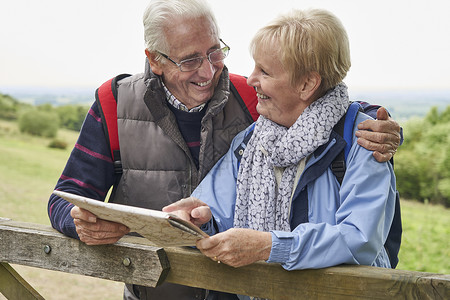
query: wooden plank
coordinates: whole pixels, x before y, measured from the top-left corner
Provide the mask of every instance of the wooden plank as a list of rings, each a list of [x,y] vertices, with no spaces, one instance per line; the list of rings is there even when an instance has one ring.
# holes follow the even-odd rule
[[[424,292],[421,294],[425,297],[422,298],[428,297],[430,299],[450,299],[449,276],[440,274],[430,274],[432,275],[422,277],[418,279],[417,284],[420,290]]]
[[[0,293],[4,295],[8,299],[38,300],[44,299],[35,289],[12,268],[9,264],[5,263],[0,263]]]
[[[163,249],[143,244],[130,243],[134,238],[123,239],[114,245],[88,246],[78,240],[67,237],[48,226],[1,220],[0,225],[0,261],[65,272],[90,276],[129,283],[140,284],[148,286],[156,286],[162,283],[167,275],[170,268],[169,262]]]
[[[448,299],[450,294],[450,275],[396,270],[362,266],[343,266],[314,270],[286,271],[279,265],[260,262],[245,267],[235,268],[214,262],[195,249],[186,247],[175,247],[160,249],[149,246],[147,239],[126,237],[116,244],[107,246],[87,246],[77,240],[68,238],[47,226],[0,220],[0,261],[26,265],[143,285],[159,284],[164,279],[169,282],[209,289],[273,299],[376,299]],[[132,270],[121,263],[125,257],[131,258]],[[154,269],[156,264],[161,265],[161,275],[149,270]],[[15,240],[15,245],[6,247],[4,242]],[[46,255],[44,245],[51,245],[51,251]],[[148,264],[148,260],[159,261]]]
[[[206,259],[196,250],[172,247],[165,249],[171,264],[171,269],[166,280],[169,282],[215,290],[272,299],[356,299],[447,299],[450,294],[450,275],[444,275],[379,268],[366,266],[341,266],[315,270],[286,271],[280,265],[260,262],[242,268],[235,268]]]

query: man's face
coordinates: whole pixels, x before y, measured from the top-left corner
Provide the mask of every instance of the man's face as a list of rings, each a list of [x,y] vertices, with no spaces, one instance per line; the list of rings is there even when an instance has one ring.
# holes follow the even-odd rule
[[[180,101],[189,108],[197,106],[206,102],[213,96],[215,87],[217,86],[224,65],[223,61],[212,65],[206,57],[199,69],[187,72],[181,72],[178,66],[166,59],[153,62],[149,54],[152,71],[157,75],[161,75],[164,83],[172,94]],[[208,18],[202,17],[200,18],[176,20],[172,21],[165,31],[167,42],[169,46],[169,53],[164,53],[176,62],[191,58],[200,57],[205,57],[211,52],[220,48],[220,43],[217,31],[212,22]]]

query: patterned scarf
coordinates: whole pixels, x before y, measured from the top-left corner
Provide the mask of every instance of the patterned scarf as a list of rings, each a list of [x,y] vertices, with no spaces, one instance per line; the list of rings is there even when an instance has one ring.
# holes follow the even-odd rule
[[[274,230],[291,231],[289,223],[290,200],[298,165],[301,160],[311,154],[320,146],[327,142],[334,126],[346,112],[349,105],[347,90],[345,83],[341,83],[306,108],[293,125],[289,128],[279,125],[261,115],[256,122],[253,134],[241,159],[241,166],[238,172],[234,227],[266,231]],[[281,180],[278,187],[275,178],[274,167],[284,168]]]

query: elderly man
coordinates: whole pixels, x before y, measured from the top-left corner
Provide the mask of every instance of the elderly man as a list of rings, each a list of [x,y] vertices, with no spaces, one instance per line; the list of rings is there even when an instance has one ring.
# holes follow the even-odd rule
[[[144,15],[146,54],[149,66],[144,73],[125,78],[117,83],[117,101],[118,127],[123,175],[116,175],[108,141],[101,118],[103,109],[97,102],[93,104],[86,118],[77,143],[57,184],[56,189],[77,194],[104,201],[110,187],[118,180],[111,202],[154,209],[159,209],[189,195],[222,155],[226,153],[234,136],[253,122],[248,109],[235,89],[231,88],[228,70],[223,64],[230,48],[220,38],[215,18],[207,4],[200,0],[155,0],[150,3]],[[73,206],[53,194],[48,203],[48,212],[53,227],[66,235],[76,238],[89,245],[108,244],[114,243],[130,231],[124,225],[99,219],[89,212]],[[234,295],[207,291],[200,289],[166,283],[157,288],[126,285],[124,299],[235,299]],[[385,161],[391,158],[399,143],[399,125],[385,116],[383,121],[369,121],[360,128],[377,132],[361,131],[361,143],[374,152],[374,156]]]

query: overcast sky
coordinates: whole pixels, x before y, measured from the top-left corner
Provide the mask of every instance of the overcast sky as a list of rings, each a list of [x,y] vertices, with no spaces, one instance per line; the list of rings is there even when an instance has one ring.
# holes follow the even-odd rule
[[[333,1],[319,0],[312,1],[264,0],[231,0],[223,1],[209,0],[221,29],[221,38],[232,47],[226,64],[232,72],[248,76],[252,72],[253,62],[248,51],[248,43],[256,30],[281,13],[293,8],[326,8],[340,18],[347,30],[351,45],[352,67],[345,81],[351,89],[361,90],[450,89],[450,1],[446,0],[382,0],[374,1],[352,0]],[[65,1],[57,0],[1,0],[0,8],[0,86],[87,87],[96,87],[104,81],[120,73],[142,73],[145,60],[142,23],[142,16],[148,0],[121,1],[117,0],[100,1],[92,0]]]

